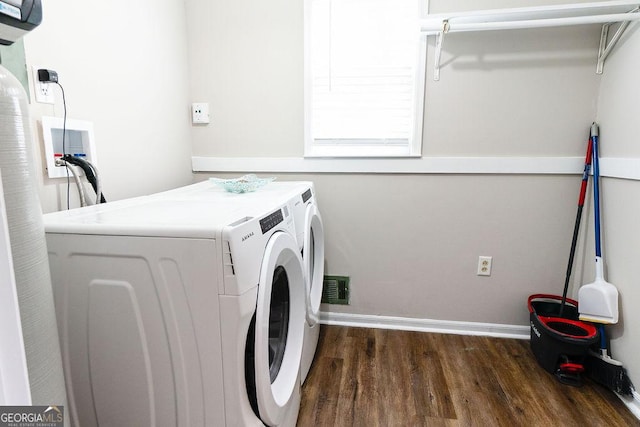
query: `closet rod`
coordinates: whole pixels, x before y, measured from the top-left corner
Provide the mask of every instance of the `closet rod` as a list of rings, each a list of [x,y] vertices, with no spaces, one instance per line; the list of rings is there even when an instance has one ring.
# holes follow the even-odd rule
[[[553,18],[491,22],[478,22],[472,23],[466,22],[456,23],[454,17],[450,20],[445,19],[439,24],[439,28],[435,28],[433,20],[423,20],[421,24],[421,33],[428,35],[434,35],[443,32],[447,33],[460,32],[502,30],[553,27],[592,24],[601,24],[613,22],[618,22],[640,20],[640,13],[619,13],[615,14],[611,14],[557,18]]]

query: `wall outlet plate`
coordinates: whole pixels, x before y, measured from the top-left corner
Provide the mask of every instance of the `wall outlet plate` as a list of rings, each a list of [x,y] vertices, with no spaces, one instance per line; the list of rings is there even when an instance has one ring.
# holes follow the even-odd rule
[[[491,274],[492,260],[492,256],[479,256],[478,262],[477,275],[482,276],[490,276]]]
[[[35,102],[42,103],[51,104],[55,104],[55,98],[53,92],[53,83],[45,83],[39,82],[38,77],[38,69],[41,69],[45,67],[32,66],[32,77],[34,89],[33,91],[34,97]]]
[[[210,123],[209,107],[209,103],[192,103],[192,124],[206,124]]]

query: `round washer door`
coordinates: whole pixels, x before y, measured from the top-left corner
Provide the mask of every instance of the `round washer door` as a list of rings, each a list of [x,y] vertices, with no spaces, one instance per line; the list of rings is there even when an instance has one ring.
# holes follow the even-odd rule
[[[305,298],[306,296],[306,320],[311,327],[319,322],[319,313],[322,296],[324,273],[324,238],[323,223],[318,209],[316,205],[312,204],[307,207],[305,215],[305,228],[303,248],[303,261],[306,277],[305,283],[306,287]]]
[[[259,415],[263,422],[272,426],[280,425],[294,394],[295,388],[299,386],[299,369],[301,360],[304,332],[305,299],[304,294],[304,278],[302,260],[295,239],[289,234],[277,231],[268,241],[262,262],[258,290],[255,325],[255,378],[256,396]]]

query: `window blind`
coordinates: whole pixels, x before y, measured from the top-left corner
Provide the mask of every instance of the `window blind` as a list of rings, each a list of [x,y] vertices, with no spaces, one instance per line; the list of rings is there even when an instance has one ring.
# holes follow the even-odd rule
[[[415,83],[420,37],[418,20],[419,16],[419,0],[312,0],[311,39],[312,114],[311,133],[315,143],[408,145],[413,133],[416,87]]]

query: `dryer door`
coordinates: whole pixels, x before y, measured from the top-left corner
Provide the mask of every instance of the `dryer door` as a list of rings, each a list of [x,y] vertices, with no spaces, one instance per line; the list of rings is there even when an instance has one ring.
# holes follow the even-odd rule
[[[306,287],[305,298],[306,296],[306,320],[311,327],[319,322],[319,313],[322,295],[324,275],[324,238],[323,223],[318,209],[316,205],[312,204],[307,207],[305,215],[303,254],[303,261],[306,277],[305,283]]]
[[[279,425],[288,409],[293,404],[295,388],[299,386],[299,370],[303,345],[305,301],[304,294],[304,279],[302,261],[295,239],[289,233],[277,232],[268,240],[261,268],[255,322],[255,385],[259,416],[266,425]]]

